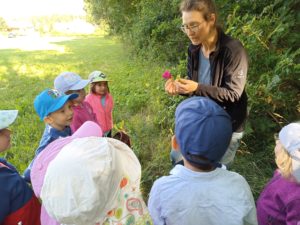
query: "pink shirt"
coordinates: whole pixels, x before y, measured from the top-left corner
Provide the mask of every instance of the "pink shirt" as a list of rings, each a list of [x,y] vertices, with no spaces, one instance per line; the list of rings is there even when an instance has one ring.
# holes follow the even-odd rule
[[[82,105],[74,106],[73,105],[73,109],[74,113],[72,122],[70,126],[73,134],[84,122],[88,121],[92,121],[97,123],[97,120],[92,108],[87,102],[83,102]]]
[[[105,97],[105,103],[104,107],[101,103],[101,97],[100,95],[96,95],[91,93],[86,96],[85,101],[89,103],[92,108],[94,113],[96,114],[96,118],[98,123],[102,129],[104,133],[111,130],[113,127],[113,122],[112,113],[114,105],[113,99],[111,95],[108,93]]]

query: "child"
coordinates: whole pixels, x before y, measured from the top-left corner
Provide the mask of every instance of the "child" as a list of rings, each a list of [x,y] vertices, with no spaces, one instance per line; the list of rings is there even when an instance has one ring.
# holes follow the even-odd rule
[[[283,224],[290,225],[296,225],[300,224],[300,122],[292,123],[282,128],[279,134],[279,139],[276,140],[275,153],[275,160],[278,168],[275,172],[273,177],[263,190],[257,202],[257,209],[258,221],[260,225],[270,224],[271,225]]]
[[[112,113],[114,105],[113,99],[110,93],[109,92],[108,81],[109,81],[106,76],[106,75],[99,71],[93,71],[89,76],[90,82],[91,80],[90,90],[90,94],[88,94],[85,101],[86,101],[92,106],[93,110],[96,115],[97,120],[104,133],[104,136],[109,137],[111,137],[111,131],[113,127],[113,122]]]
[[[40,211],[41,207],[39,202],[28,185],[19,174],[15,168],[3,158],[0,158],[0,194],[1,198],[0,203],[0,224],[3,225],[13,225],[11,224],[22,225],[20,224],[40,225]],[[10,147],[11,139],[11,132],[8,128],[15,120],[17,116],[18,112],[17,110],[0,110],[0,153],[6,150]]]
[[[45,214],[42,214],[43,225],[56,224],[97,225],[120,224],[118,225],[133,224],[150,225],[151,223],[147,209],[141,196],[140,189],[141,167],[137,158],[131,149],[125,144],[115,139],[99,137],[99,132],[100,126],[93,122],[87,121],[70,137],[59,139],[48,145],[46,149],[38,156],[34,163],[32,170],[32,182],[33,188],[37,196],[41,197]]]
[[[78,94],[65,95],[61,95],[57,90],[50,89],[46,89],[37,96],[34,101],[34,105],[35,109],[41,120],[43,120],[46,124],[46,126],[38,148],[36,149],[35,157],[50,143],[55,140],[61,137],[66,137],[71,135],[70,125],[72,121],[73,117],[72,100],[77,98]],[[30,172],[34,158],[26,170],[25,169],[24,176],[26,181],[30,183]]]
[[[73,134],[84,122],[88,121],[92,121],[97,122],[95,115],[91,107],[88,103],[84,101],[85,99],[86,93],[84,88],[88,85],[90,81],[88,80],[84,80],[78,75],[72,72],[63,72],[55,78],[54,83],[54,85],[55,89],[64,94],[71,94],[75,93],[79,95],[78,96],[77,98],[73,100],[73,112],[74,110],[73,120],[70,126]]]
[[[256,212],[254,200],[249,186],[245,179],[239,174],[216,167],[222,157],[225,153],[230,141],[232,134],[232,125],[230,116],[224,110],[224,109],[208,98],[200,97],[192,97],[185,100],[178,105],[175,114],[175,135],[172,139],[173,148],[181,151],[185,165],[177,165],[171,170],[170,175],[158,179],[154,184],[151,190],[148,205],[151,216],[155,225],[183,225],[187,224],[208,225],[232,225],[257,224]]]

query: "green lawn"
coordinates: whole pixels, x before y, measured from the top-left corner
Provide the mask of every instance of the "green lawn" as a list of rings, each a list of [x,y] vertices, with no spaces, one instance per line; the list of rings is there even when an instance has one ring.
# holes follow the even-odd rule
[[[36,50],[0,49],[0,91],[1,109],[19,109],[19,116],[12,128],[14,133],[12,148],[8,151],[0,155],[5,157],[22,173],[33,157],[45,125],[40,121],[33,108],[33,101],[36,95],[45,88],[52,87],[54,78],[63,71],[72,71],[80,74],[83,78],[87,78],[88,74],[94,70],[100,70],[107,74],[112,81],[109,87],[115,101],[114,120],[116,127],[124,127],[132,137],[133,148],[141,162],[143,170],[142,185],[146,199],[154,179],[167,174],[171,167],[169,160],[170,140],[172,135],[173,119],[173,113],[176,105],[181,99],[177,97],[168,97],[163,90],[164,82],[161,77],[162,72],[167,68],[162,68],[153,63],[138,61],[132,56],[125,46],[115,39],[95,37],[85,37],[53,43],[59,46],[58,50]],[[244,175],[248,181],[256,197],[271,175],[274,167],[273,163],[266,164],[266,159],[270,158],[272,147],[268,147],[266,151],[256,151],[252,154],[245,142],[241,148],[232,169]]]

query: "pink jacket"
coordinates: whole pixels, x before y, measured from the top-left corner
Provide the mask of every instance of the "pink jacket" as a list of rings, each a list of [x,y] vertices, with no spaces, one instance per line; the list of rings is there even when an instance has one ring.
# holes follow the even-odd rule
[[[113,122],[112,113],[114,105],[113,99],[111,95],[108,93],[105,98],[105,106],[103,107],[101,103],[101,96],[97,95],[91,93],[86,96],[85,101],[89,103],[92,108],[94,113],[96,114],[96,118],[98,123],[102,129],[103,133],[104,132],[110,131],[113,127]]]
[[[72,122],[70,126],[73,134],[84,122],[88,121],[92,121],[97,123],[96,115],[94,113],[92,108],[89,103],[85,102],[83,102],[82,105],[73,106],[73,109],[74,113]]]

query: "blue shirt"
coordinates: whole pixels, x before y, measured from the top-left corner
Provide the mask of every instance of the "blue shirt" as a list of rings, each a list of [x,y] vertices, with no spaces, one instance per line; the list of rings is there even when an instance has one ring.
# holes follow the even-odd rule
[[[206,58],[203,53],[201,49],[200,51],[199,58],[198,81],[199,83],[204,84],[211,85],[211,71],[209,58]]]
[[[44,150],[48,144],[49,144],[55,140],[62,137],[66,137],[71,135],[71,128],[67,126],[64,130],[61,131],[54,128],[47,124],[44,131],[43,135],[40,141],[39,147],[36,150],[34,159],[32,160],[30,164],[24,172],[24,177],[27,182],[31,182],[30,176],[30,172],[34,161],[38,154]]]
[[[218,168],[209,172],[195,172],[181,165],[176,165],[171,171],[169,176],[162,177],[155,181],[150,193],[148,204],[149,211],[155,225],[188,225],[192,224],[203,225],[242,225],[246,224],[251,225],[257,225],[256,210],[254,200],[249,186],[245,179],[237,173]]]

